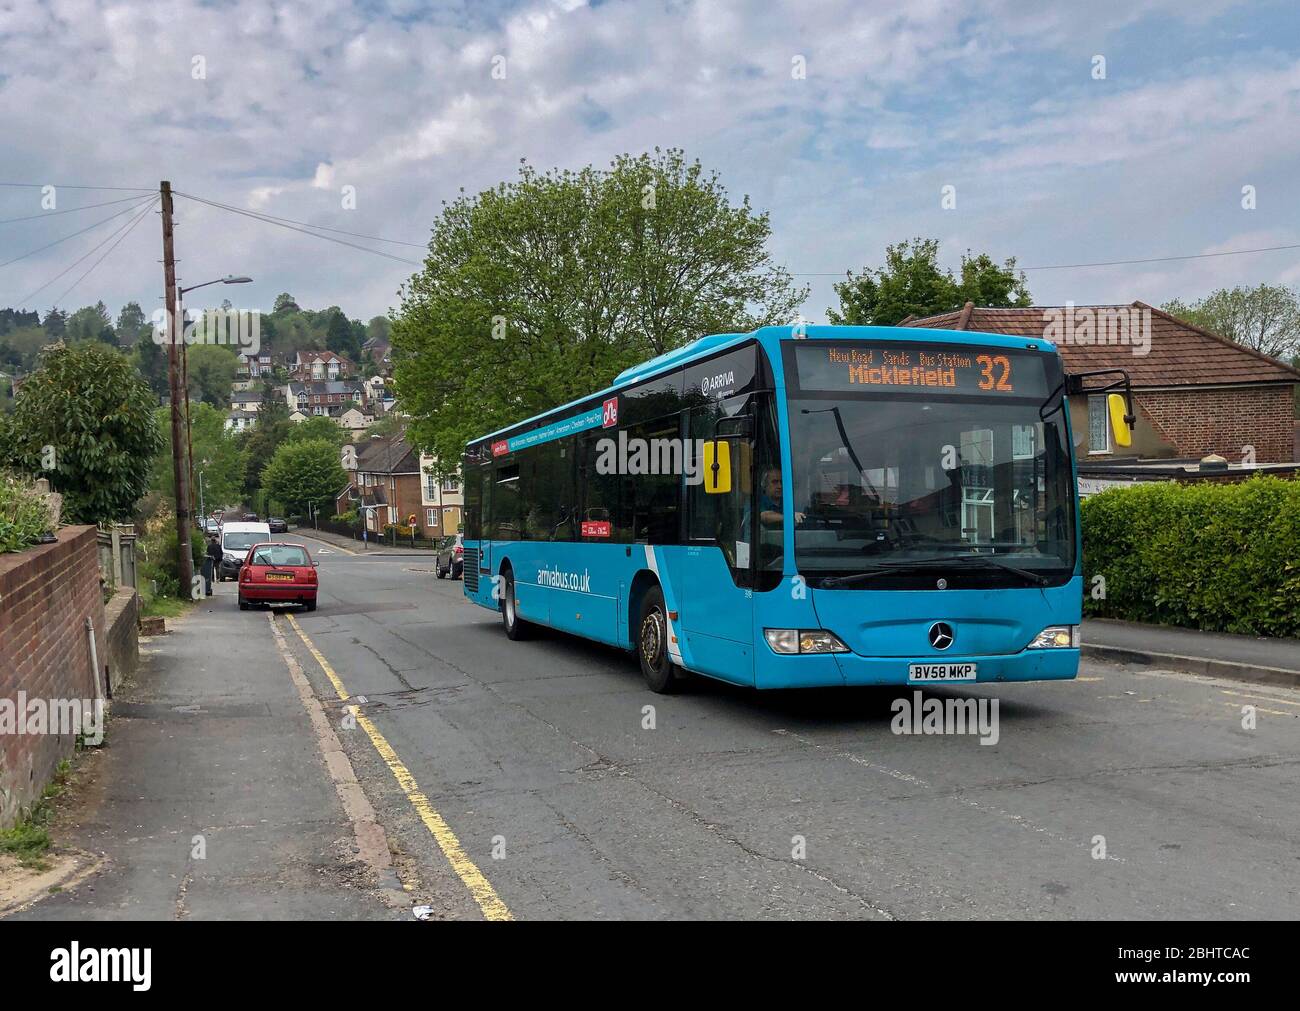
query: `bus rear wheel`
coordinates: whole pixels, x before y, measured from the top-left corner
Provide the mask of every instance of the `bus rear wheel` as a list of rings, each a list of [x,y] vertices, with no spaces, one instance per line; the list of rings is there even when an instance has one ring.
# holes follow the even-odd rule
[[[657,585],[647,591],[642,603],[636,646],[642,672],[650,689],[655,693],[668,694],[676,690],[685,673],[671,658],[668,647],[670,631],[662,592]]]
[[[519,641],[530,637],[533,626],[519,617],[512,570],[508,569],[503,573],[501,609],[504,630],[508,638],[513,641]]]

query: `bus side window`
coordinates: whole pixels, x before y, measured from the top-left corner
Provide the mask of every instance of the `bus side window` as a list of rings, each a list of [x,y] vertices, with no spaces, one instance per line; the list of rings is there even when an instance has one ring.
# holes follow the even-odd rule
[[[598,539],[618,543],[627,543],[631,541],[629,521],[620,510],[620,485],[622,480],[619,474],[600,474],[596,464],[600,454],[598,447],[601,439],[610,437],[609,432],[584,434],[578,438],[577,446],[578,460],[578,514],[576,518],[576,535],[578,540],[589,541],[593,539],[591,535],[583,536],[581,530],[584,522],[589,524],[589,529],[606,529],[603,525],[608,524],[608,539],[602,534]]]

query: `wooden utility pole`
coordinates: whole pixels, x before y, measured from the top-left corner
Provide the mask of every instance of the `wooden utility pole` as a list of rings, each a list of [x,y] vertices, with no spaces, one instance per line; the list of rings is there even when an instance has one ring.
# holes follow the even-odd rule
[[[173,244],[172,195],[169,180],[160,182],[168,350],[171,438],[175,499],[176,525],[178,540],[178,567],[181,594],[188,598],[191,594],[193,574],[190,525],[191,511],[188,463],[186,457],[187,438],[181,415],[181,397],[187,397],[187,391],[182,388],[178,342],[184,337],[177,332],[176,308],[177,302],[175,264]]]

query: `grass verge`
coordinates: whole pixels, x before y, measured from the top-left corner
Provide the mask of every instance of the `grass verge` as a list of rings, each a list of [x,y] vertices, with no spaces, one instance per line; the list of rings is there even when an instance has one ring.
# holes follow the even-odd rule
[[[59,763],[52,779],[39,797],[12,828],[0,830],[0,853],[7,853],[15,857],[23,867],[38,871],[46,869],[45,855],[51,844],[47,826],[54,810],[54,802],[64,791],[72,764],[66,759]]]

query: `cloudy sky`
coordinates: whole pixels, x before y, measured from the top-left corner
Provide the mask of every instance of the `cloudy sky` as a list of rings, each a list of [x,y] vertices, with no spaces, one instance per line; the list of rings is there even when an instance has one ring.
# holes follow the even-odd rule
[[[1053,4],[1029,0],[789,0],[526,0],[503,2],[188,0],[0,0],[0,182],[58,186],[56,210],[115,200],[128,201],[53,217],[41,208],[41,188],[0,186],[0,264],[123,211],[123,215],[0,269],[0,304],[41,308],[138,300],[148,311],[161,303],[160,222],[150,213],[115,246],[114,230],[133,220],[132,192],[67,187],[154,187],[166,177],[177,190],[244,209],[416,245],[350,239],[399,259],[371,255],[178,197],[177,255],[186,285],[236,271],[257,281],[229,292],[238,306],[267,308],[282,290],[311,308],[337,304],[360,319],[392,308],[443,200],[512,177],[522,157],[541,168],[604,164],[616,153],[679,145],[773,217],[773,256],[813,287],[804,318],[822,322],[842,271],[880,262],[886,244],[912,236],[936,237],[950,266],[967,247],[1033,267],[1300,244],[1300,9],[1293,1],[1111,0]],[[1300,283],[1300,249],[1230,257],[1028,273],[1032,293],[1041,304],[1184,300],[1235,283]],[[955,187],[956,207],[940,206],[944,186]],[[355,209],[344,209],[344,187],[354,187]],[[1254,187],[1255,209],[1242,207],[1246,186]]]

